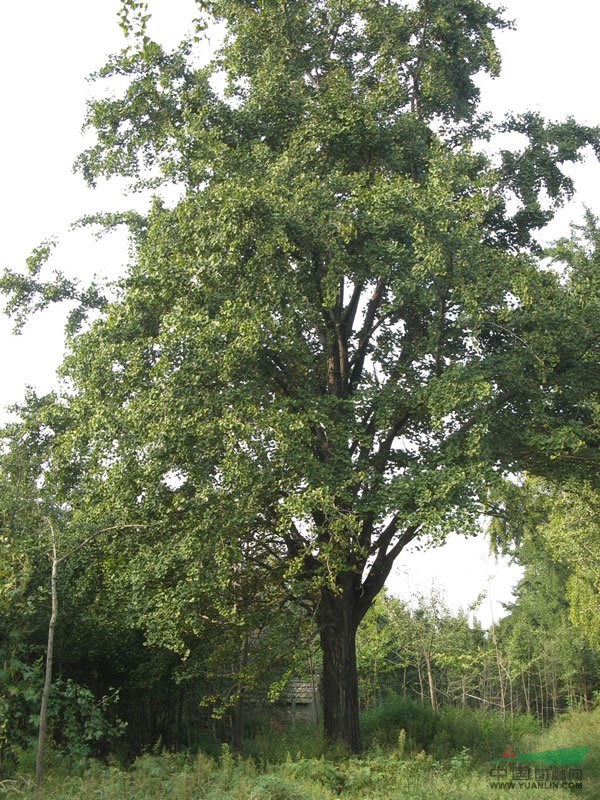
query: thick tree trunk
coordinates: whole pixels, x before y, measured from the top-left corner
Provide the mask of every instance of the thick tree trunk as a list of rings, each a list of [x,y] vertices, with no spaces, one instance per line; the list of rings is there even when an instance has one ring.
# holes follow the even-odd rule
[[[359,722],[359,705],[356,657],[356,631],[360,620],[353,598],[352,592],[346,591],[336,594],[328,590],[323,590],[319,610],[320,639],[323,659],[322,691],[324,730],[326,739],[329,744],[343,742],[351,753],[358,753],[361,749]]]

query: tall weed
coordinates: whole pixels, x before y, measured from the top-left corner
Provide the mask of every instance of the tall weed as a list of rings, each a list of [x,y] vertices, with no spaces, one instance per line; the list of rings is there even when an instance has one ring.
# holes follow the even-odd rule
[[[466,748],[479,759],[499,756],[506,745],[516,746],[526,734],[533,734],[539,731],[539,726],[530,715],[518,714],[504,718],[498,712],[467,707],[446,707],[435,712],[428,706],[411,699],[398,696],[390,699],[379,707],[364,713],[361,719],[364,745],[368,748],[398,749],[398,737],[403,730],[403,748],[408,753],[414,753],[424,749],[438,759],[446,759]]]
[[[497,715],[471,709],[447,709],[436,715],[408,715],[414,705],[396,702],[370,716],[371,735],[377,734],[385,744],[374,745],[367,757],[342,758],[335,761],[289,754],[278,763],[234,756],[225,745],[218,758],[202,754],[149,753],[138,759],[126,770],[90,761],[84,774],[65,774],[65,764],[57,764],[49,770],[41,797],[45,800],[78,800],[89,797],[98,800],[278,800],[449,800],[501,800],[507,791],[490,785],[490,751],[505,744],[503,736],[508,733],[519,735],[532,728],[531,720],[514,718],[512,728]],[[590,753],[584,764],[584,790],[579,796],[588,800],[600,797],[599,774],[600,714],[600,710],[592,713],[574,712],[565,716],[548,729],[526,737],[517,752],[590,744]],[[32,778],[15,776],[9,781],[0,782],[0,797],[32,797]],[[510,789],[511,800],[539,797],[539,790]],[[429,752],[414,752],[418,736],[429,739]],[[552,790],[552,800],[566,800],[570,795],[566,790]],[[473,757],[479,752],[484,763],[477,764]],[[413,740],[412,751],[405,744],[411,736]]]
[[[435,727],[434,714],[430,706],[424,705],[415,700],[400,696],[393,696],[382,705],[365,712],[361,715],[361,728],[364,746],[368,749],[375,747],[392,748],[397,747],[399,732],[404,729],[406,735],[405,746],[407,752],[415,752],[428,747],[435,734]]]

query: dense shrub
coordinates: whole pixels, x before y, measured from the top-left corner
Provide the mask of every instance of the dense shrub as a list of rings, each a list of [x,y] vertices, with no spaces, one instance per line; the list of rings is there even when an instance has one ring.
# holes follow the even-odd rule
[[[283,762],[289,757],[319,758],[324,752],[325,748],[323,736],[320,727],[314,723],[305,721],[288,722],[273,728],[268,721],[263,727],[254,730],[244,743],[244,754],[253,758],[257,764],[263,765]]]
[[[384,747],[395,747],[401,730],[405,731],[407,736],[406,745],[408,751],[413,752],[428,748],[435,734],[435,716],[430,706],[424,705],[417,701],[403,696],[394,696],[383,704],[361,714],[361,727],[364,745],[367,749],[375,746]]]
[[[428,748],[436,758],[448,758],[465,748],[481,759],[497,758],[507,745],[517,747],[525,735],[539,732],[540,726],[531,715],[523,714],[508,715],[504,718],[501,713],[477,708],[446,707],[439,710],[434,719],[434,736]]]
[[[409,698],[398,696],[392,698],[382,705],[363,714],[361,720],[364,743],[368,749],[380,748],[397,750],[399,734],[404,730],[405,741],[404,748],[409,754],[424,750],[437,759],[447,759],[466,748],[479,761],[499,756],[507,744],[516,747],[526,735],[533,735],[539,731],[539,725],[531,716],[524,714],[507,715],[505,719],[499,712],[467,707],[445,707],[434,713],[430,707]]]
[[[119,769],[93,760],[87,761],[85,771],[72,765],[70,769],[66,758],[51,761],[42,796],[46,800],[78,800],[89,797],[101,800],[296,800],[417,800],[499,800],[507,794],[490,786],[489,769],[492,759],[483,752],[495,749],[505,734],[511,733],[516,747],[523,733],[534,726],[530,718],[519,717],[503,722],[501,715],[471,709],[448,708],[430,717],[422,707],[423,715],[414,714],[412,733],[430,735],[429,752],[411,752],[404,746],[409,737],[402,732],[409,724],[412,705],[397,698],[369,718],[380,738],[366,757],[333,759],[289,755],[279,763],[257,764],[254,759],[236,757],[225,744],[217,759],[204,754],[149,753],[139,758],[127,769]],[[527,734],[516,749],[524,752],[587,744],[592,747],[584,762],[584,790],[580,796],[584,800],[600,797],[600,709],[592,713],[574,712],[566,715],[548,729]],[[22,774],[0,781],[0,796],[34,797],[32,775]],[[534,795],[527,789],[515,789],[510,792],[512,800],[523,800]],[[568,800],[568,791],[552,790],[552,800]],[[24,757],[20,765],[33,769],[33,761]],[[281,734],[270,729],[272,739],[282,738]],[[391,727],[387,732],[383,726],[387,719]],[[479,752],[479,764],[473,756]]]

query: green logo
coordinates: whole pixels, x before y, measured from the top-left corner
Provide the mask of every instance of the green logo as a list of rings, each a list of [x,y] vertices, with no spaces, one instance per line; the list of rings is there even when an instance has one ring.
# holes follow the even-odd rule
[[[553,765],[579,765],[589,750],[589,745],[582,746],[541,751],[535,753],[517,754],[510,748],[505,749],[501,757],[496,762],[507,761],[530,762],[541,762]]]

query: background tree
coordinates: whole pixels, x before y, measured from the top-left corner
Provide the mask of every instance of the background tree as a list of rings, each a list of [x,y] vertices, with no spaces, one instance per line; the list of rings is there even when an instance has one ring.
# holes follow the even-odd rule
[[[383,702],[391,695],[398,693],[406,693],[407,685],[407,670],[413,668],[413,634],[410,611],[404,603],[398,598],[388,595],[383,591],[374,601],[358,630],[357,637],[357,662],[361,707],[366,710]]]
[[[594,603],[588,603],[588,592],[594,593],[593,582],[588,570],[593,570],[594,550],[589,548],[595,527],[584,523],[585,496],[594,497],[590,484],[568,480],[560,482],[528,478],[520,485],[510,484],[505,488],[503,510],[492,526],[497,545],[525,567],[524,576],[515,589],[515,602],[507,606],[511,613],[499,624],[499,638],[520,705],[544,719],[555,715],[569,706],[580,703],[588,707],[597,678],[596,654],[598,618]],[[587,591],[578,594],[581,580],[586,583]],[[585,608],[584,624],[578,612]],[[584,560],[581,554],[585,547],[588,551]]]
[[[554,559],[568,567],[569,573],[566,584],[566,593],[569,603],[571,620],[583,633],[591,644],[597,647],[600,643],[600,530],[598,513],[600,509],[598,488],[584,483],[579,482],[554,490],[551,502],[551,508],[548,520],[542,531],[545,545]]]
[[[324,724],[327,737],[360,749],[355,632],[403,548],[421,534],[442,537],[448,529],[473,530],[489,487],[508,471],[569,464],[597,440],[589,421],[598,386],[598,365],[589,348],[597,327],[578,322],[582,296],[537,265],[535,235],[573,188],[561,165],[579,160],[586,144],[598,147],[597,131],[569,122],[551,125],[533,113],[507,120],[499,129],[521,133],[524,149],[487,158],[476,144],[498,129],[477,115],[476,74],[499,72],[493,31],[507,26],[497,9],[479,0],[421,0],[413,7],[373,0],[278,3],[198,2],[203,24],[221,23],[225,39],[212,61],[198,68],[193,40],[169,54],[147,38],[142,14],[132,46],[101,70],[101,79],[119,79],[116,94],[90,103],[88,122],[98,139],[78,163],[88,182],[115,175],[130,177],[137,186],[176,185],[179,199],[170,205],[156,199],[145,219],[132,221],[137,255],[113,302],[104,305],[101,317],[73,340],[64,368],[72,429],[59,443],[66,462],[76,465],[80,503],[157,522],[164,542],[177,541],[182,531],[211,555],[212,574],[230,574],[248,561],[261,566],[266,596],[278,585],[312,615],[318,626],[323,657]],[[35,301],[37,288],[8,272],[3,280],[14,310]],[[203,565],[194,548],[186,553],[196,571]],[[193,601],[182,626],[194,619]]]
[[[54,687],[55,642],[59,615],[59,589],[63,584],[58,573],[62,565],[107,529],[96,530],[82,539],[81,528],[74,519],[67,495],[61,495],[59,483],[52,480],[53,447],[53,431],[49,424],[54,416],[55,428],[61,414],[51,398],[38,398],[30,392],[26,404],[19,409],[22,421],[7,425],[0,433],[0,510],[2,514],[2,563],[7,573],[8,582],[2,594],[7,606],[0,608],[0,623],[7,633],[2,686],[4,710],[18,722],[17,730],[9,731],[4,724],[3,744],[10,747],[26,741],[29,726],[36,721],[37,741],[35,786],[38,791],[43,780],[44,756],[49,718],[61,706],[58,698],[51,697]],[[87,729],[78,745],[81,750],[89,739],[97,739],[112,731],[92,702],[86,723]],[[74,691],[75,705],[94,695],[69,680],[66,687],[67,693]],[[22,706],[29,706],[37,700],[37,714],[26,714]],[[23,687],[22,695],[14,686],[20,682]],[[64,709],[65,719],[74,710]],[[71,734],[83,733],[72,726]],[[15,700],[26,700],[15,705]]]
[[[6,671],[6,703],[10,700],[16,672],[31,676],[23,691],[38,707],[28,713],[40,720],[38,775],[41,781],[47,715],[52,721],[54,744],[83,755],[91,742],[98,752],[114,727],[101,723],[93,706],[120,694],[119,711],[129,721],[128,740],[121,749],[136,752],[160,739],[167,747],[194,746],[200,736],[207,736],[206,714],[219,717],[219,738],[233,737],[235,746],[241,747],[244,695],[251,690],[264,698],[298,669],[311,631],[309,620],[290,605],[284,590],[270,584],[265,589],[263,572],[249,557],[232,572],[211,570],[219,553],[183,525],[165,548],[165,519],[159,531],[152,520],[127,521],[118,505],[82,503],[77,464],[60,450],[66,432],[73,433],[68,409],[53,396],[38,398],[32,394],[19,410],[21,420],[4,429],[0,475],[4,518],[2,563],[8,579],[0,619],[7,634]],[[6,747],[23,743],[32,732],[13,701],[10,712],[21,729],[21,737],[6,733]],[[46,679],[43,689],[43,713],[38,714],[42,679],[35,666],[43,652],[46,659]],[[31,617],[25,631],[20,631],[20,605]],[[80,716],[84,731],[68,721],[76,713]]]
[[[43,562],[43,550],[38,540],[41,523],[40,511],[35,502],[37,494],[34,481],[36,472],[24,447],[7,450],[4,442],[0,454],[0,718],[0,768],[15,746],[24,746],[31,731],[30,716],[39,710],[41,671],[36,663],[39,653],[31,640],[31,630],[36,628],[36,606],[33,588],[40,571],[39,564]]]

